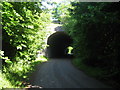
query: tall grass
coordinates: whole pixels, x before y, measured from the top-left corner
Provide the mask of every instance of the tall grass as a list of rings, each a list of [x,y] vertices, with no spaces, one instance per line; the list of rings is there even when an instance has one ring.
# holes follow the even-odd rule
[[[34,71],[34,66],[43,62],[47,61],[47,59],[43,56],[38,57],[36,60],[29,61],[27,60],[20,60],[19,62],[9,63],[5,66],[3,66],[3,72],[0,72],[0,89],[5,88],[25,88],[27,85],[29,78],[30,74]]]

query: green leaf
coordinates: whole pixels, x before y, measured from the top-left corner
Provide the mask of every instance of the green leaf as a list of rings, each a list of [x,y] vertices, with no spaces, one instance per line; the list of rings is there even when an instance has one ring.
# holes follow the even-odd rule
[[[7,62],[5,63],[12,64],[12,60],[11,62],[9,59],[4,61]]]
[[[18,50],[22,50],[22,46],[20,45],[18,47],[17,45],[17,50],[20,49]]]
[[[27,78],[27,76],[23,76],[23,78]]]
[[[1,51],[0,49],[0,56],[4,56],[4,51]]]

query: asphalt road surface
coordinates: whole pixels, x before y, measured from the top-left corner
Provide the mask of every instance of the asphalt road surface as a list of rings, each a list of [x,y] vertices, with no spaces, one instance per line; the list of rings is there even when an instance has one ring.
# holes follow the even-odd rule
[[[88,76],[81,71],[77,69],[72,65],[71,60],[65,59],[52,59],[47,62],[37,66],[37,69],[32,78],[32,80],[31,84],[34,85],[41,86],[43,88],[107,88],[109,87],[105,85],[101,83],[101,82],[94,79]]]

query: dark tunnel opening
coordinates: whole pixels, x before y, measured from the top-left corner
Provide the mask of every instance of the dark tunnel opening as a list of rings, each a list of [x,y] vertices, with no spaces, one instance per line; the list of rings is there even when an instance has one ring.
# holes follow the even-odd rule
[[[48,37],[47,44],[50,46],[48,47],[47,48],[47,57],[50,58],[67,58],[71,56],[73,56],[68,54],[68,50],[67,47],[71,46],[71,45],[73,41],[71,37],[69,35],[62,31],[60,31],[55,33],[54,33],[50,36]]]

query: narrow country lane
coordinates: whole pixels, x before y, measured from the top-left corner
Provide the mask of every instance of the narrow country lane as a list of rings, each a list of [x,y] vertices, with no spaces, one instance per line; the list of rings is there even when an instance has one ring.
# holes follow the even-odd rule
[[[43,88],[107,88],[107,86],[106,86],[100,82],[90,77],[89,77],[83,73],[83,72],[79,70],[74,67],[69,59],[52,59],[47,62],[41,65],[38,65],[37,69],[38,69],[35,74],[33,78],[32,77],[32,81],[31,84],[34,85],[41,86]]]

